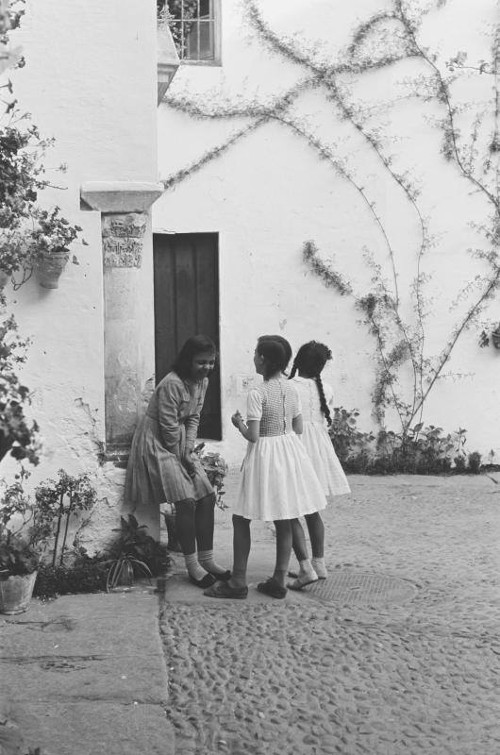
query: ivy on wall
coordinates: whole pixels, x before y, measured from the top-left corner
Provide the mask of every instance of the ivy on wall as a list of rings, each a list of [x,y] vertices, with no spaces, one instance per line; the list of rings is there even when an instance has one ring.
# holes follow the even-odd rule
[[[341,56],[331,60],[317,54],[314,45],[277,33],[265,19],[263,2],[246,0],[243,11],[247,27],[264,48],[299,70],[298,83],[271,101],[228,102],[223,99],[185,96],[170,93],[165,103],[194,119],[233,120],[241,125],[232,134],[193,163],[165,179],[165,189],[171,189],[225,153],[246,136],[270,122],[278,123],[298,137],[358,194],[376,236],[385,251],[383,265],[377,263],[372,250],[358,250],[371,273],[371,285],[363,291],[325,263],[313,239],[303,242],[302,259],[327,287],[352,298],[374,340],[377,369],[372,397],[375,417],[382,426],[388,407],[397,413],[404,434],[421,419],[427,399],[439,381],[461,336],[481,319],[500,286],[500,123],[500,23],[492,31],[487,59],[470,60],[466,51],[460,50],[446,62],[441,60],[438,49],[431,49],[424,41],[422,26],[445,8],[446,0],[429,1],[425,10],[408,0],[392,0],[390,7],[367,18],[355,28]],[[423,261],[437,243],[430,231],[433,219],[424,213],[418,175],[400,170],[390,142],[372,122],[366,106],[355,97],[355,85],[375,73],[393,76],[395,67],[411,62],[411,72],[406,82],[407,98],[436,105],[439,113],[435,125],[441,136],[440,152],[435,163],[450,164],[474,194],[483,198],[484,219],[474,227],[483,240],[480,248],[458,250],[477,261],[480,272],[457,293],[455,303],[464,303],[439,354],[427,355],[427,321],[431,304],[426,293],[427,278]],[[293,105],[304,92],[321,91],[327,107],[360,138],[365,152],[377,161],[388,182],[397,190],[415,218],[414,255],[414,275],[409,291],[412,307],[411,317],[403,317],[398,265],[398,250],[369,190],[334,146],[318,136],[310,122],[301,119]],[[463,79],[489,81],[491,97],[472,119],[472,128],[465,127],[464,110],[457,93]],[[411,390],[400,382],[401,372],[410,368]]]

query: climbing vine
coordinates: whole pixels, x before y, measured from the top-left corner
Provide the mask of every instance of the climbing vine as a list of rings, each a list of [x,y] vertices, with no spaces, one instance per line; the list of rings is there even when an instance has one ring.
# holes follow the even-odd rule
[[[167,105],[197,119],[231,120],[239,124],[226,139],[190,165],[164,180],[168,190],[229,150],[244,137],[266,124],[274,121],[294,134],[356,192],[375,231],[376,244],[385,251],[382,266],[371,249],[359,249],[372,278],[365,290],[325,262],[313,238],[303,243],[302,262],[327,286],[340,295],[351,297],[375,343],[376,374],[372,397],[375,417],[382,427],[387,409],[397,413],[404,436],[421,420],[427,399],[441,378],[459,339],[473,325],[477,325],[500,286],[500,81],[500,23],[492,31],[489,59],[473,60],[461,49],[444,63],[436,52],[423,42],[423,21],[445,8],[446,0],[429,3],[426,10],[408,0],[392,0],[390,7],[363,20],[353,32],[344,52],[334,59],[318,53],[313,45],[279,33],[265,20],[262,1],[246,0],[242,11],[249,30],[272,54],[294,65],[299,72],[297,83],[279,96],[262,101],[228,101],[211,93],[207,100],[179,94],[167,96]],[[441,135],[441,156],[482,200],[486,209],[483,223],[475,223],[475,231],[484,239],[480,248],[458,250],[480,262],[481,271],[458,291],[450,311],[457,312],[444,346],[437,355],[429,355],[426,323],[432,304],[425,290],[430,280],[424,269],[424,260],[438,242],[431,234],[432,218],[425,213],[418,176],[400,169],[388,139],[371,123],[369,109],[355,97],[355,84],[376,72],[380,75],[404,63],[413,66],[405,84],[407,98],[435,105],[434,125]],[[365,181],[341,155],[334,140],[327,141],[315,133],[314,125],[299,116],[295,103],[303,92],[319,91],[335,115],[351,129],[403,199],[414,217],[414,272],[410,287],[411,317],[402,305],[399,251]],[[462,124],[463,109],[455,90],[464,75],[490,81],[491,99],[474,115],[470,129]],[[405,374],[410,374],[411,392],[407,391]]]

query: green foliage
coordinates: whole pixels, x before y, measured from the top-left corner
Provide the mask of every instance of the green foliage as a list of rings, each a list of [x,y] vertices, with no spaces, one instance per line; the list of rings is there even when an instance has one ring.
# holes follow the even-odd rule
[[[465,454],[466,431],[462,428],[453,433],[444,433],[442,428],[419,423],[410,428],[404,434],[382,429],[377,433],[360,431],[357,426],[358,410],[349,411],[341,407],[334,409],[330,433],[336,453],[346,472],[362,474],[433,474],[456,473],[478,474],[481,470],[481,455],[477,452]]]
[[[78,554],[70,565],[62,565],[40,564],[34,590],[34,596],[44,599],[53,598],[59,595],[69,594],[90,593],[105,591],[108,567],[109,562],[106,556],[100,555],[90,557],[83,551]]]
[[[25,411],[30,402],[30,391],[21,381],[17,373],[18,366],[26,360],[27,341],[22,340],[17,334],[17,325],[12,315],[0,323],[0,461],[8,453],[18,460],[26,459],[33,464],[37,464],[39,448],[37,442],[38,426],[36,422],[28,420]],[[2,297],[0,291],[0,309],[2,304]]]
[[[60,214],[60,208],[44,209],[38,204],[40,194],[50,183],[43,177],[45,170],[41,161],[46,151],[54,141],[42,139],[36,126],[26,124],[28,116],[19,116],[15,125],[0,126],[0,172],[2,176],[0,187],[0,269],[9,275],[20,273],[21,277],[13,283],[15,287],[22,285],[31,275],[34,266],[50,253],[63,251],[69,259],[71,245],[78,237],[82,230],[80,226],[72,224]]]
[[[225,494],[224,485],[224,479],[228,471],[228,465],[220,453],[208,450],[205,450],[205,443],[200,443],[195,447],[194,452],[198,456],[210,482],[214,488],[216,496],[216,505],[222,510],[229,508],[222,499]]]
[[[54,535],[54,542],[52,554],[52,566],[56,565],[59,556],[59,564],[63,565],[64,559],[67,552],[67,541],[70,523],[78,521],[82,513],[91,511],[95,503],[97,495],[88,475],[84,474],[77,476],[68,475],[64,470],[60,468],[57,480],[50,479],[38,485],[35,490],[36,505],[35,514],[35,519],[38,529],[43,530],[46,540]],[[78,530],[88,523],[89,517],[79,521]]]
[[[39,554],[28,539],[19,534],[15,534],[8,530],[3,532],[0,528],[0,579],[4,576],[21,575],[25,575],[36,571],[40,562],[40,558]]]
[[[111,559],[108,563],[107,589],[113,589],[121,584],[130,585],[136,576],[152,576],[164,573],[169,565],[169,558],[166,548],[147,533],[147,525],[140,525],[136,518],[133,514],[128,514],[127,518],[120,517],[120,527],[114,530],[119,533],[118,538],[109,546],[109,552]]]
[[[59,558],[59,565],[63,566],[64,558],[68,553],[67,542],[70,520],[78,522],[77,533],[87,524],[88,519],[79,520],[82,511],[88,512],[93,508],[96,498],[96,493],[86,473],[75,477],[69,475],[63,470],[59,470],[58,480],[48,480],[36,487],[34,501],[24,490],[25,479],[30,475],[23,469],[13,484],[4,487],[1,498],[0,515],[0,569],[12,574],[27,573],[34,570],[52,548],[52,567],[56,566],[57,555]]]
[[[44,534],[35,524],[32,503],[29,497],[24,493],[23,482],[28,473],[22,471],[13,484],[3,487],[1,494],[0,517],[0,575],[4,576],[29,574],[36,570],[40,562],[41,552],[44,541]]]

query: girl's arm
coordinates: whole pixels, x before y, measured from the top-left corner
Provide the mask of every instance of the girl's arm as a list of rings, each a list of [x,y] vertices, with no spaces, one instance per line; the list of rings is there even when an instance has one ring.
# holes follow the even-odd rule
[[[240,432],[245,439],[250,442],[254,443],[259,439],[260,421],[258,420],[249,420],[245,423],[239,410],[232,415],[231,420],[233,424]]]
[[[299,435],[301,435],[303,431],[303,421],[302,414],[298,414],[297,416],[293,418],[292,423],[292,427],[295,433]]]
[[[185,419],[186,437],[186,452],[190,453],[193,449],[196,443],[197,436],[201,413],[203,406],[206,392],[208,385],[208,379],[205,379],[202,384],[199,398],[195,412]]]
[[[160,384],[157,389],[158,411],[158,418],[162,440],[165,447],[179,458],[180,454],[179,444],[181,433],[178,418],[179,407],[182,400],[182,388],[174,382],[169,380]]]

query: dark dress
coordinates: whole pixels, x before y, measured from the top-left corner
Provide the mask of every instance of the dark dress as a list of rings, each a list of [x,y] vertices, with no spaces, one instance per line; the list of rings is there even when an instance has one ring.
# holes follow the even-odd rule
[[[137,426],[132,443],[128,464],[125,489],[125,500],[134,507],[153,503],[176,502],[188,499],[199,500],[214,492],[199,460],[194,455],[195,473],[192,478],[181,463],[182,456],[186,450],[192,450],[195,445],[200,417],[208,382],[207,378],[197,382],[184,381],[174,372],[170,372],[158,384],[151,398],[145,415]]]

